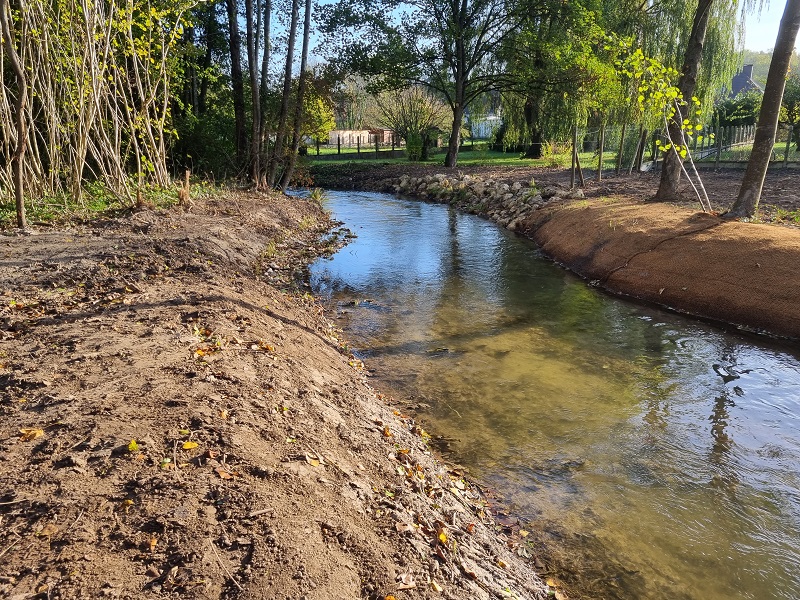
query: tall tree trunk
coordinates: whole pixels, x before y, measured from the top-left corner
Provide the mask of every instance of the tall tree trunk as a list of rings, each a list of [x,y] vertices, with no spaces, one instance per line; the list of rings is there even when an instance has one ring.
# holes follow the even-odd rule
[[[710,15],[712,0],[700,0],[695,13],[678,86],[684,100],[691,107],[693,97]],[[682,145],[683,135],[681,124],[686,117],[685,107],[681,107],[670,120],[668,128],[669,136],[673,146],[664,156],[659,187],[654,200],[664,201],[673,200],[679,198],[679,189],[681,174],[682,160],[675,149],[676,144]]]
[[[730,210],[725,216],[731,218],[752,217],[757,210],[774,143],[786,79],[800,24],[800,0],[787,0],[781,21],[771,61],[757,125],[753,147],[737,198]]]
[[[27,144],[27,126],[25,111],[27,103],[28,87],[27,79],[15,45],[15,38],[9,18],[10,9],[8,0],[0,0],[0,26],[7,55],[17,83],[17,97],[15,103],[15,112],[16,148],[11,158],[15,200],[17,225],[21,230],[27,227],[24,202],[24,157]],[[20,0],[20,10],[25,11],[24,1]]]
[[[293,135],[291,148],[288,159],[281,178],[280,185],[281,190],[285,192],[291,180],[297,158],[300,142],[300,137],[303,113],[303,103],[308,75],[307,70],[307,61],[310,33],[311,9],[311,0],[305,0],[305,4],[304,25],[299,79],[297,96],[295,106]]]
[[[269,61],[271,45],[271,22],[272,0],[264,0],[264,26],[263,30],[264,48],[262,59],[260,90],[260,117],[261,151],[265,154],[269,147],[269,142],[268,121],[267,116],[268,112],[267,107],[269,78]],[[266,185],[266,179],[262,173],[259,185]]]
[[[292,9],[290,29],[287,46],[287,51],[284,75],[283,92],[275,142],[270,158],[267,180],[269,187],[274,187],[279,162],[282,160],[283,156],[288,116],[288,111],[292,85],[291,69],[293,60],[297,26],[299,15],[299,0],[292,0]]]
[[[231,64],[231,77],[233,92],[235,127],[235,143],[238,166],[243,165],[247,150],[245,114],[244,89],[241,54],[241,37],[238,22],[238,11],[237,0],[226,0],[229,28],[229,37]]]
[[[541,104],[540,99],[531,96],[527,98],[524,109],[524,114],[526,123],[530,136],[530,143],[525,153],[525,158],[539,159],[542,155],[542,131],[539,122],[541,115]]]
[[[260,145],[261,141],[260,128],[261,120],[260,116],[259,67],[257,52],[258,43],[260,38],[259,33],[261,18],[260,7],[256,7],[254,11],[253,0],[245,0],[246,18],[246,39],[249,73],[251,88],[251,95],[252,115],[250,149],[249,155],[251,180],[255,186],[259,187],[260,163]],[[258,13],[254,24],[254,12]]]
[[[204,25],[204,39],[206,46],[205,52],[202,63],[203,68],[198,101],[198,115],[204,115],[207,110],[207,102],[209,82],[209,70],[212,64],[214,40],[216,36],[218,24],[213,6],[206,9],[206,17]]]

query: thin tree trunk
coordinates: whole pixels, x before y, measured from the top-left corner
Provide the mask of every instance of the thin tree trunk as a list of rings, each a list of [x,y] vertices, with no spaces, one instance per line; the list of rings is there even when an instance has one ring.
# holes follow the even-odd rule
[[[291,149],[289,155],[287,164],[283,172],[280,183],[281,190],[285,192],[291,180],[296,162],[300,143],[301,131],[303,112],[303,103],[308,75],[307,68],[307,61],[310,33],[311,9],[311,0],[305,0],[304,26],[299,79],[297,97],[295,105],[294,122],[294,126]]]
[[[261,140],[260,129],[261,119],[260,115],[259,70],[257,51],[261,18],[259,7],[256,8],[257,15],[254,22],[254,13],[253,0],[245,0],[246,16],[246,39],[251,92],[252,115],[250,149],[249,157],[250,165],[250,175],[252,183],[257,187],[259,186],[260,164],[260,146]]]
[[[16,148],[12,157],[12,174],[15,198],[17,226],[21,229],[27,228],[24,201],[24,156],[27,144],[27,125],[25,115],[28,91],[28,85],[26,76],[14,43],[14,36],[9,19],[10,10],[8,0],[0,0],[0,28],[2,32],[6,52],[17,82],[17,97],[15,103],[15,110]],[[20,10],[25,11],[24,1],[20,0]]]
[[[241,37],[238,24],[237,0],[226,0],[229,28],[229,39],[231,62],[231,79],[233,91],[233,95],[235,126],[235,143],[237,158],[237,164],[241,166],[244,162],[247,150],[245,114],[244,89],[241,54]]]
[[[684,100],[691,107],[693,97],[710,15],[712,0],[699,0],[684,58],[684,62],[678,86]],[[682,160],[675,149],[675,145],[683,145],[683,137],[682,124],[685,117],[685,107],[681,107],[670,120],[668,128],[669,138],[673,146],[665,154],[662,167],[659,187],[654,199],[661,201],[666,201],[678,199],[681,173],[681,164]]]
[[[204,115],[207,110],[207,101],[209,82],[209,77],[208,72],[211,66],[213,55],[213,41],[217,27],[217,21],[213,10],[206,10],[206,21],[204,25],[204,36],[206,47],[202,65],[203,69],[198,100],[198,115]]]
[[[752,217],[757,210],[774,143],[786,79],[800,24],[800,0],[787,0],[781,21],[771,61],[757,125],[753,147],[737,198],[730,210],[725,216],[729,218]]]
[[[271,45],[271,22],[272,0],[264,0],[264,29],[263,27],[264,49],[262,58],[260,92],[260,126],[261,144],[260,148],[263,155],[268,154],[269,140],[267,112],[268,113],[267,107],[269,78],[269,61]],[[262,172],[260,179],[259,185],[266,185],[266,178]]]
[[[283,92],[275,143],[271,154],[267,178],[268,187],[274,187],[279,162],[283,157],[289,106],[292,84],[291,70],[295,45],[297,25],[299,16],[299,0],[292,0],[292,11],[284,75]]]

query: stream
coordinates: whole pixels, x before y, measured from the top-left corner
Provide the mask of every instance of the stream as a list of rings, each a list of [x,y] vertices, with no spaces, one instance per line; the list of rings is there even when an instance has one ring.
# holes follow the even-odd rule
[[[358,237],[331,258],[317,261],[311,268],[311,289],[330,303],[330,313],[373,374],[372,386],[409,402],[427,430],[441,437],[448,459],[468,467],[471,476],[498,493],[531,532],[531,543],[557,578],[565,582],[571,597],[669,600],[800,599],[800,354],[796,347],[719,328],[672,313],[610,297],[543,258],[533,243],[479,218],[449,208],[376,193],[330,191],[324,204]]]

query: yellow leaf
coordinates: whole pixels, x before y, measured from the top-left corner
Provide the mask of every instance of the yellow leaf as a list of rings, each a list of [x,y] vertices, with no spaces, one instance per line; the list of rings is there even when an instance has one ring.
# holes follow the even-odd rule
[[[435,581],[431,581],[431,588],[436,592],[442,593],[443,589],[443,588]]]
[[[139,446],[135,439],[132,439],[130,443],[128,444],[127,448],[129,452],[135,452],[139,450]]]
[[[438,532],[437,537],[438,541],[442,544],[446,544],[448,539],[445,531],[442,527]]]
[[[219,411],[219,416],[223,419],[227,419],[229,415],[227,410],[224,409]]]
[[[388,426],[385,426],[383,430],[383,435],[386,437],[392,437],[392,434]]]
[[[217,474],[223,479],[224,479],[228,480],[233,479],[233,475],[230,473],[224,470],[224,469],[219,468],[217,469],[216,470]]]
[[[127,499],[123,500],[122,505],[125,511],[125,513],[128,513],[129,509],[133,504],[134,506],[134,501],[130,499]]]
[[[23,441],[31,441],[38,438],[44,434],[44,430],[37,428],[23,428],[19,430],[21,434],[20,438],[22,442]]]
[[[157,538],[154,536],[152,536],[149,541],[149,550],[152,554],[157,544]]]
[[[182,448],[185,450],[190,450],[198,447],[199,443],[191,441],[187,441],[182,444]]]

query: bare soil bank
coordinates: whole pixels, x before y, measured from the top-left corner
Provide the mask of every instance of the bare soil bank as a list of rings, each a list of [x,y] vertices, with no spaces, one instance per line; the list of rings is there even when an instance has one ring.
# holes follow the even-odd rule
[[[332,224],[316,204],[295,199],[253,194],[199,201],[188,211],[140,212],[121,218],[0,239],[0,597],[18,599],[118,598],[293,599],[544,598],[548,591],[530,567],[531,549],[524,539],[497,526],[491,508],[476,486],[432,457],[423,429],[369,387],[364,372],[310,295],[287,291],[295,272],[332,245],[321,240]]]
[[[800,270],[800,229],[787,225],[786,216],[800,209],[800,188],[797,174],[777,172],[767,175],[758,222],[750,223],[723,220],[717,216],[698,212],[699,204],[689,201],[678,203],[648,203],[658,184],[657,176],[648,174],[607,178],[600,182],[588,179],[583,198],[571,199],[555,198],[525,218],[514,230],[535,240],[549,257],[608,291],[715,321],[782,337],[800,339]],[[392,165],[369,169],[354,167],[322,183],[338,186],[388,190],[404,173],[417,177],[448,172],[439,165]],[[458,170],[473,177],[488,178],[509,183],[535,181],[537,187],[567,190],[570,174],[564,170],[498,167],[469,167]],[[702,173],[713,206],[720,212],[732,203],[738,190],[742,172]],[[484,215],[491,212],[491,205],[477,211]],[[683,196],[690,198],[692,193],[686,185]]]

